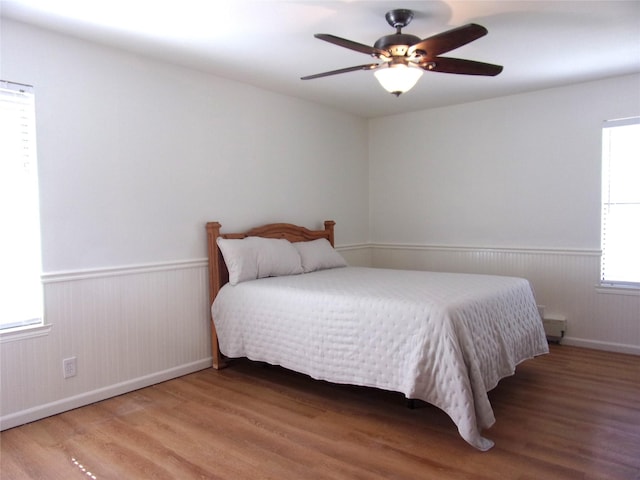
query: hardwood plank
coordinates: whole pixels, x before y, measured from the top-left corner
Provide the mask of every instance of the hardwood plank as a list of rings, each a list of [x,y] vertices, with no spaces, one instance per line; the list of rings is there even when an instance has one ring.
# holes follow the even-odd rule
[[[490,452],[478,452],[460,438],[452,421],[440,409],[424,404],[409,410],[402,394],[317,381],[286,370],[244,360],[234,361],[228,369],[217,371],[209,369],[0,433],[0,475],[2,479],[59,478],[258,479],[262,478],[303,479],[629,479],[640,480],[640,357],[563,346],[551,345],[551,354],[522,363],[514,376],[503,379],[490,395],[497,423],[484,433],[497,444]]]

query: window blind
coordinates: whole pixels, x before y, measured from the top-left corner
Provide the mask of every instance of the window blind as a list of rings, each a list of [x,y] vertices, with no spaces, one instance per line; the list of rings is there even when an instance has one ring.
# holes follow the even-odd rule
[[[0,237],[0,290],[4,299],[0,303],[0,329],[36,324],[42,322],[41,250],[40,239],[39,203],[35,129],[35,107],[33,87],[0,80],[0,221],[3,226],[3,233]]]
[[[640,287],[640,116],[625,119],[606,121],[603,126],[602,143],[602,250],[601,279],[602,284]]]

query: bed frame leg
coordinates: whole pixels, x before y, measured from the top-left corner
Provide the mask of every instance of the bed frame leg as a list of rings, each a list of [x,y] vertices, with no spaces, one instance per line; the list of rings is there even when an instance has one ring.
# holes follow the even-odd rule
[[[227,364],[219,349],[218,341],[217,336],[213,322],[211,319],[211,335],[212,357],[212,367],[217,370],[225,368]]]
[[[218,352],[217,356],[216,354],[213,355],[212,367],[216,370],[220,370],[226,368],[228,365],[225,358]]]

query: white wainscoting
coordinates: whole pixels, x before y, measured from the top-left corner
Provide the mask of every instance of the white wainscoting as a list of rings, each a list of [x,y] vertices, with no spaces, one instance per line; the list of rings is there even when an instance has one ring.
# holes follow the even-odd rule
[[[52,325],[48,335],[2,343],[0,350],[1,401],[0,428],[5,429],[202,369],[211,366],[207,264],[206,260],[200,260],[48,274],[43,276],[45,308],[45,321]],[[63,379],[62,360],[73,356],[77,357],[77,376]]]
[[[372,265],[371,250],[368,244],[353,244],[349,245],[336,246],[336,250],[340,253],[349,265],[354,266],[371,267]]]
[[[211,363],[208,294],[207,259],[201,260],[49,274],[44,276],[45,320],[53,326],[48,334],[0,344],[0,429],[5,429],[209,367]],[[528,278],[533,285],[538,303],[545,305],[546,313],[566,315],[568,328],[564,343],[640,355],[640,295],[628,295],[599,293],[596,288],[599,272],[599,252],[519,249],[453,248],[449,247],[377,244],[344,246],[338,248],[351,265],[513,275]],[[77,376],[63,379],[62,360],[72,356],[78,357]]]
[[[484,248],[387,244],[372,244],[372,265],[376,267],[493,274],[524,277],[532,283],[538,305],[545,305],[545,314],[566,316],[567,322],[567,331],[562,343],[625,353],[640,354],[640,295],[622,291],[603,291],[597,287],[600,273],[600,252],[593,250],[568,250]]]

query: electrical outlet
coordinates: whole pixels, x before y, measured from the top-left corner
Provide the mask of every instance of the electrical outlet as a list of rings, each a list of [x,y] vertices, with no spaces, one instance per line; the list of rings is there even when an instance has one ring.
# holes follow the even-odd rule
[[[69,378],[77,375],[77,357],[73,357],[67,358],[63,360],[63,374],[64,378]]]

